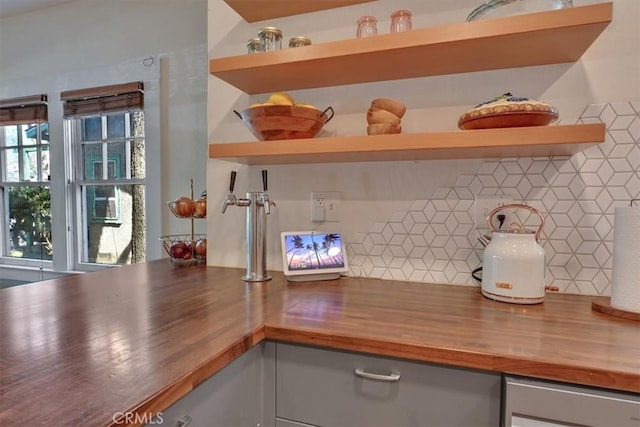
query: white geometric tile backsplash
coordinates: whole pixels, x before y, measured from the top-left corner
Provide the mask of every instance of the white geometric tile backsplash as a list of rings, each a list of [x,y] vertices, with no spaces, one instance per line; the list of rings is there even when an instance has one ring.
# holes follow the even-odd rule
[[[640,197],[640,101],[589,105],[577,122],[582,123],[604,122],[607,128],[606,141],[570,157],[548,159],[540,158],[515,158],[485,161],[475,175],[461,175],[453,187],[438,189],[429,200],[416,200],[408,210],[396,212],[387,222],[374,224],[368,232],[356,234],[348,246],[351,274],[355,276],[424,282],[436,282],[480,286],[470,272],[480,266],[483,246],[478,242],[479,231],[475,229],[473,216],[474,195],[510,194],[518,202],[523,202],[540,210],[547,215],[542,237],[547,261],[547,283],[557,286],[561,292],[594,295],[609,295],[612,271],[613,223],[615,206],[628,206],[631,199]],[[530,227],[536,227],[535,217],[522,218],[517,217]]]

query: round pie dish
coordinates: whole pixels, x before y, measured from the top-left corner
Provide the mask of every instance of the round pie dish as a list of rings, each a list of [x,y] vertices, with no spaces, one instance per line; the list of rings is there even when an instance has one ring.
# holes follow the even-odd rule
[[[513,127],[544,126],[551,124],[558,119],[559,115],[556,108],[546,103],[526,98],[515,97],[509,93],[503,95],[492,100],[478,105],[461,116],[458,121],[458,127],[463,130],[497,128]]]

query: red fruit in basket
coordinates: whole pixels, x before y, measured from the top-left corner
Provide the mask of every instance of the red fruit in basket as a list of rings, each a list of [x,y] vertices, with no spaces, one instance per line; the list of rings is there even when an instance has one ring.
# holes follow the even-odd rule
[[[177,241],[172,244],[169,251],[172,258],[183,259],[190,259],[192,256],[192,248],[186,243],[182,241]]]
[[[195,252],[197,256],[202,257],[206,257],[207,245],[207,240],[205,239],[202,239],[198,240],[195,246]]]
[[[197,217],[206,217],[206,211],[207,201],[206,197],[201,197],[203,198],[200,198],[194,202],[194,211],[193,215]]]
[[[178,215],[184,217],[190,217],[194,213],[195,207],[195,202],[191,198],[184,196],[180,196],[175,201],[175,209]]]

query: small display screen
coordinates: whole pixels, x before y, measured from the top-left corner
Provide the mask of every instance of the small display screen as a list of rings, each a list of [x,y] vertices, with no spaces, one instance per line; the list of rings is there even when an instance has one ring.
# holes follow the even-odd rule
[[[345,268],[345,256],[343,252],[343,242],[340,234],[336,233],[318,233],[308,234],[287,234],[283,235],[283,250],[285,254],[286,269],[291,272],[315,270],[336,269]]]

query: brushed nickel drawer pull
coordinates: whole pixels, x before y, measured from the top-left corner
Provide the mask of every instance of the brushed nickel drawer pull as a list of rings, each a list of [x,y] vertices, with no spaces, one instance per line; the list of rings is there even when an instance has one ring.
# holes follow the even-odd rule
[[[388,375],[371,373],[366,371],[363,369],[356,368],[354,371],[357,376],[364,378],[383,381],[392,382],[396,382],[400,380],[400,374],[396,373],[392,373]]]

